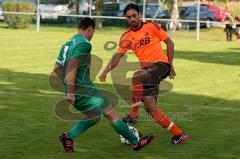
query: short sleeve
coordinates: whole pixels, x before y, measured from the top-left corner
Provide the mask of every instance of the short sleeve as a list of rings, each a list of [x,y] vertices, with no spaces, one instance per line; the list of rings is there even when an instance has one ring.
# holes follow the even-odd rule
[[[57,58],[55,63],[59,65],[63,65],[63,61],[62,63],[63,59],[64,45],[62,46]]]
[[[131,42],[127,36],[125,35],[123,35],[120,39],[117,50],[116,52],[121,54],[125,54],[127,51],[131,49]]]
[[[167,33],[156,23],[152,22],[151,25],[151,29],[154,33],[160,40],[161,41],[163,41],[167,39],[168,37]]]

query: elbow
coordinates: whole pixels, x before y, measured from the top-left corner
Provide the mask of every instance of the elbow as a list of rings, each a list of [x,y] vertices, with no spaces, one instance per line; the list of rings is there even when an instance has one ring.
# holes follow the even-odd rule
[[[119,53],[115,53],[112,58],[113,61],[117,61],[118,62],[124,55],[125,54]]]
[[[56,74],[57,73],[59,69],[59,67],[55,66],[53,70]]]
[[[53,68],[54,73],[59,74],[57,73],[61,72],[61,66],[59,65],[55,65],[54,70]]]
[[[58,72],[57,68],[53,68],[55,69],[53,70],[56,75]]]

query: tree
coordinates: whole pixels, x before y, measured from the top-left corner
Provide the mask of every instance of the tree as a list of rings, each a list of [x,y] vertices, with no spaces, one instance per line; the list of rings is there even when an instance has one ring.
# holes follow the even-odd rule
[[[96,0],[96,14],[97,16],[101,16],[102,15],[103,5],[103,0]],[[98,28],[102,28],[102,22],[100,18],[97,18],[96,21],[96,27]]]
[[[172,2],[170,2],[170,6],[171,4],[170,8],[172,9],[172,20],[170,24],[170,27],[174,30],[172,31],[176,31],[176,30],[179,24],[179,20],[178,22],[179,18],[178,4],[178,0],[172,0]]]
[[[76,14],[79,15],[80,14],[79,11],[80,7],[79,9],[80,5],[80,0],[76,0]]]

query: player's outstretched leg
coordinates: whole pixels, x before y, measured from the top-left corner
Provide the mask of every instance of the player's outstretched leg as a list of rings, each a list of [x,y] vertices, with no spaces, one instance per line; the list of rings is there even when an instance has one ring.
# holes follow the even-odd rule
[[[165,113],[158,108],[156,106],[156,99],[153,97],[147,96],[149,97],[145,97],[144,104],[146,111],[148,111],[151,115],[152,117],[155,121],[157,123],[170,132],[173,136],[170,143],[174,144],[178,144],[183,142],[187,140],[188,139],[188,135],[179,128],[177,127]]]
[[[157,109],[151,112],[150,113],[155,121],[164,128],[170,132],[173,136],[170,143],[174,144],[178,144],[183,142],[187,140],[188,139],[188,135],[181,130],[181,129],[176,126],[176,124],[171,121],[170,118],[168,118],[166,114],[159,109]]]
[[[143,71],[137,70],[139,71],[134,72],[132,79],[132,85],[131,90],[132,94],[131,100],[132,98],[132,108],[130,114],[123,118],[123,121],[128,124],[136,124],[138,120],[138,117],[139,107],[142,102],[143,98],[143,81],[146,82],[150,80],[149,78],[149,74]]]
[[[133,133],[134,132],[130,131],[128,125],[121,120],[120,116],[119,116],[114,108],[109,108],[105,111],[104,116],[112,122],[112,125],[116,132],[121,135],[126,139],[129,141],[132,146],[132,148],[136,151],[140,150],[142,148],[150,143],[154,138],[154,134],[151,134],[147,136],[143,137],[139,140],[138,139]]]
[[[80,121],[77,122],[74,126],[69,132],[65,132],[60,136],[60,140],[66,152],[74,152],[73,145],[73,139],[83,133],[89,128],[96,124],[99,121],[100,117],[99,119],[95,118],[93,119],[84,119]]]
[[[141,99],[142,101],[142,91],[143,89],[141,84],[137,84],[139,85],[133,85],[132,88],[132,108],[130,114],[124,117],[123,120],[125,123],[130,124],[136,124],[138,120],[138,115],[139,107],[142,102]]]

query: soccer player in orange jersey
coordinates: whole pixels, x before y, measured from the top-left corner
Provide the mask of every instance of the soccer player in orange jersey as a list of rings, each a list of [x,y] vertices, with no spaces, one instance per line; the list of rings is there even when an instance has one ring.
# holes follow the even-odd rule
[[[139,105],[142,101],[144,103],[144,107],[147,112],[151,114],[152,118],[160,125],[164,128],[171,132],[173,136],[171,142],[171,143],[176,144],[186,141],[189,136],[176,126],[167,116],[164,112],[157,107],[157,99],[159,87],[160,82],[164,79],[169,76],[170,79],[174,79],[176,74],[174,68],[173,63],[174,45],[172,41],[159,25],[153,22],[144,23],[140,19],[139,10],[139,6],[131,3],[126,6],[124,10],[124,14],[127,20],[131,27],[128,31],[123,34],[120,40],[118,49],[109,62],[107,66],[104,70],[99,77],[100,81],[104,82],[107,76],[107,73],[111,71],[118,64],[120,60],[125,54],[128,50],[132,50],[137,57],[141,65],[141,69],[137,71],[133,74],[132,81],[132,111],[125,121],[133,123],[137,117]],[[167,53],[164,52],[161,45],[161,40],[165,43],[167,47]]]

